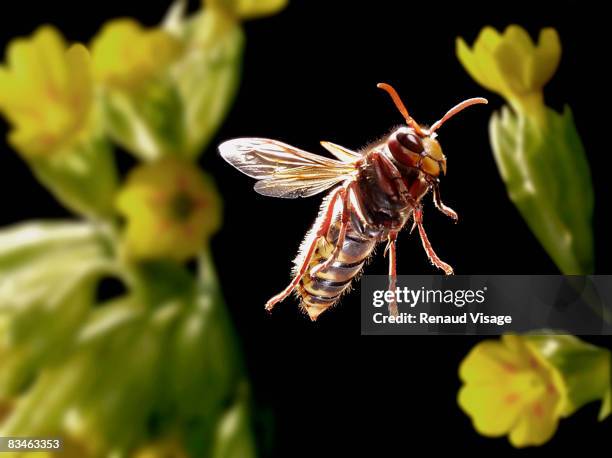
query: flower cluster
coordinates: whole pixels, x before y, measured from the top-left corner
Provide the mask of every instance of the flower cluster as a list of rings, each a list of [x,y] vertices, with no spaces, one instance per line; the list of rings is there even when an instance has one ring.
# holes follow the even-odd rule
[[[89,45],[69,43],[54,26],[41,26],[32,36],[13,40],[8,46],[5,63],[0,66],[0,111],[10,123],[8,142],[28,164],[37,179],[80,220],[25,223],[0,230],[0,437],[62,436],[64,440],[64,455],[82,458],[111,456],[162,457],[206,456],[247,458],[255,455],[249,412],[249,387],[215,274],[208,242],[221,225],[221,201],[212,178],[196,162],[228,112],[238,84],[244,38],[240,20],[280,11],[285,0],[211,0],[194,14],[186,14],[186,2],[177,0],[160,26],[148,28],[129,18],[113,20],[104,25]],[[116,164],[116,145],[136,159],[136,165],[124,177]],[[117,283],[119,292],[110,298],[103,295],[105,281]]]
[[[542,29],[536,45],[523,28],[512,24],[502,34],[490,27],[482,29],[471,50],[462,38],[457,39],[457,56],[467,71],[481,86],[502,96],[509,103],[492,116],[490,123],[490,140],[499,171],[506,185],[508,194],[538,239],[563,274],[588,274],[594,271],[594,249],[592,223],[594,200],[589,165],[569,107],[560,113],[545,105],[543,88],[557,70],[561,55],[561,46],[558,34],[554,29]]]
[[[0,67],[0,110],[7,118],[13,127],[9,135],[9,141],[15,149],[25,156],[35,157],[56,153],[70,148],[91,126],[93,114],[93,83],[89,53],[85,47],[78,44],[70,46],[55,28],[46,26],[38,29],[30,39],[15,40],[9,46],[6,53],[6,63]]]

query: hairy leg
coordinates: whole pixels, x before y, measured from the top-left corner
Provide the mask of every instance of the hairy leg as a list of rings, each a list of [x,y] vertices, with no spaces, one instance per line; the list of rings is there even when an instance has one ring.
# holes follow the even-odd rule
[[[451,218],[456,222],[458,219],[458,215],[454,210],[447,206],[442,202],[438,184],[433,187],[433,197],[434,203],[437,209],[441,212],[447,216]]]
[[[389,259],[389,280],[388,291],[391,291],[393,294],[393,301],[389,305],[389,312],[391,316],[398,316],[398,307],[396,298],[395,294],[396,286],[397,275],[396,268],[396,246],[397,232],[393,232],[389,234],[387,245],[385,249],[385,255],[388,251]]]
[[[285,289],[266,302],[265,309],[270,312],[276,304],[288,297],[306,273],[315,251],[319,238],[326,235],[329,229],[331,221],[333,217],[334,207],[339,198],[343,200],[346,198],[347,192],[345,187],[340,187],[332,192],[328,201],[327,207],[316,223],[316,228],[312,240],[306,248],[303,258],[292,281]]]
[[[453,275],[453,268],[449,265],[441,260],[437,255],[433,249],[429,241],[422,223],[423,219],[422,208],[417,208],[414,212],[414,220],[418,228],[421,240],[424,248],[427,254],[430,261],[437,267],[443,270],[446,275]]]
[[[350,208],[349,191],[352,184],[347,187],[342,200],[343,206],[338,237],[331,255],[326,261],[313,268],[310,273],[311,277],[314,277],[318,272],[327,270],[337,259],[343,247],[350,218]]]

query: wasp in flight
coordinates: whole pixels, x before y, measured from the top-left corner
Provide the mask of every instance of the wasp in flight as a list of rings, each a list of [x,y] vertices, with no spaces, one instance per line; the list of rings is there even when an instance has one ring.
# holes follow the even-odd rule
[[[328,142],[320,142],[337,160],[310,153],[276,140],[257,138],[240,138],[227,141],[219,146],[220,153],[225,160],[245,174],[258,180],[254,187],[255,191],[266,196],[285,198],[307,197],[332,189],[322,203],[319,215],[302,244],[294,262],[293,279],[286,288],[267,302],[266,309],[270,312],[274,306],[295,291],[301,300],[301,304],[313,322],[322,313],[336,303],[362,269],[377,244],[386,240],[385,254],[389,255],[389,289],[394,292],[396,280],[396,241],[398,233],[409,221],[417,228],[425,251],[430,261],[448,275],[453,273],[452,267],[440,259],[432,248],[423,226],[422,198],[431,190],[434,204],[442,213],[457,221],[457,214],[442,202],[439,189],[439,176],[446,173],[446,158],[436,137],[437,131],[448,119],[469,106],[488,102],[483,98],[472,98],[459,103],[430,127],[420,125],[411,117],[397,93],[389,84],[381,83],[377,86],[387,92],[406,122],[379,141],[359,151],[353,151],[339,145]],[[397,303],[389,304],[390,313],[397,314]]]

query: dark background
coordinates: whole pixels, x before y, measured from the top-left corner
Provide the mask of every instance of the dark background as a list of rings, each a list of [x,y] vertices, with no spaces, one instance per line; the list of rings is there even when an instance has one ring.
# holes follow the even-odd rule
[[[381,80],[395,85],[414,117],[422,123],[432,123],[454,104],[467,97],[487,95],[491,105],[471,108],[444,126],[439,137],[448,159],[448,175],[442,179],[442,198],[461,215],[456,225],[426,203],[425,224],[437,254],[463,274],[549,274],[558,272],[509,201],[489,150],[487,126],[490,114],[501,106],[501,99],[481,89],[467,76],[454,55],[455,37],[462,36],[471,44],[482,26],[489,24],[500,29],[514,22],[523,25],[535,37],[541,27],[554,26],[560,33],[564,51],[561,67],[547,89],[547,102],[558,110],[566,103],[572,107],[592,168],[596,197],[595,223],[597,274],[612,274],[610,257],[612,221],[609,217],[611,184],[607,167],[609,118],[607,111],[608,72],[603,69],[609,55],[606,16],[597,3],[584,1],[538,2],[338,2],[296,1],[281,15],[245,24],[247,39],[242,85],[235,105],[214,143],[238,136],[273,137],[318,153],[318,140],[326,139],[355,149],[380,136],[402,120],[386,95],[374,87]],[[252,181],[225,164],[211,146],[201,161],[215,176],[225,200],[225,226],[214,240],[214,251],[226,298],[240,335],[253,381],[262,424],[271,412],[275,418],[274,439],[261,441],[271,456],[325,456],[370,450],[373,456],[405,456],[424,446],[431,452],[449,450],[503,454],[514,452],[505,439],[487,439],[478,435],[456,404],[457,366],[479,337],[360,337],[359,332],[359,287],[314,324],[299,312],[295,300],[286,300],[268,317],[262,305],[289,281],[289,270],[302,236],[315,218],[321,197],[290,201],[263,197],[252,192]],[[0,16],[0,42],[3,47],[12,36],[30,34],[39,23],[54,23],[72,40],[88,41],[103,22],[115,16],[132,16],[153,26],[167,9],[167,0],[90,2],[57,0],[50,2],[9,2]],[[0,157],[3,225],[25,219],[67,216],[64,210],[34,181],[25,165],[3,142]],[[574,444],[603,449],[610,422],[596,423],[597,405],[591,405],[563,422],[552,442],[521,454],[567,451]],[[434,273],[417,239],[403,233],[398,244],[398,273]],[[386,261],[380,256],[367,267],[370,273],[386,273]],[[589,338],[591,342],[611,347],[610,338]]]

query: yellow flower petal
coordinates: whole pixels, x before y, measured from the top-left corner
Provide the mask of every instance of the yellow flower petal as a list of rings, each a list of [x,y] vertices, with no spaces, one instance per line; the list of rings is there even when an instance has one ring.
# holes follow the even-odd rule
[[[478,35],[477,40],[478,46],[482,46],[486,51],[491,52],[497,47],[502,40],[502,38],[498,31],[492,27],[488,26],[485,26]]]
[[[494,57],[495,51],[502,41],[501,35],[495,29],[487,26],[482,29],[474,45],[474,53],[482,74],[486,75],[490,86],[496,88],[495,91],[503,91],[503,80],[495,62]]]
[[[26,156],[40,156],[67,148],[89,130],[93,109],[93,83],[91,77],[89,56],[84,46],[76,45],[70,48],[56,29],[45,25],[37,30],[31,38],[14,40],[9,45],[7,52],[7,63],[0,68],[0,109],[13,126],[8,139],[14,147]]]
[[[457,56],[470,75],[481,85],[487,89],[499,93],[504,92],[504,82],[497,68],[494,58],[494,52],[501,42],[501,37],[497,31],[491,27],[485,27],[480,32],[474,44],[473,50],[470,50],[464,40],[460,38],[457,41]]]
[[[161,29],[146,29],[133,19],[116,19],[105,24],[92,43],[92,54],[94,75],[97,80],[110,87],[126,90],[135,90],[148,80],[167,70],[169,64],[173,62],[179,55],[182,49],[181,43],[172,35]]]
[[[494,82],[492,82],[488,75],[483,69],[474,52],[471,51],[466,43],[462,38],[458,38],[456,42],[456,51],[458,59],[470,75],[476,82],[490,91],[497,92],[498,88]]]
[[[459,60],[473,79],[482,86],[501,95],[515,108],[543,122],[543,87],[553,75],[559,63],[561,48],[557,33],[552,29],[542,29],[537,47],[533,42],[526,30],[516,25],[510,25],[501,35],[494,29],[488,26],[482,29],[471,50],[462,39],[457,39],[456,52]]]
[[[520,393],[513,392],[510,390],[501,393],[499,387],[493,384],[489,385],[474,385],[470,384],[465,386],[459,391],[458,402],[461,408],[471,416],[474,426],[478,433],[485,436],[494,437],[501,436],[509,433],[516,422],[523,409],[523,405],[520,401]]]
[[[509,435],[509,439],[512,445],[516,447],[537,446],[544,444],[552,438],[557,428],[559,420],[559,416],[556,412],[557,406],[557,399],[554,397],[543,397],[542,399],[538,399],[525,406],[521,416]]]
[[[466,383],[493,382],[506,379],[511,374],[515,373],[524,367],[524,362],[521,355],[515,349],[511,347],[513,340],[504,341],[504,342],[490,340],[485,341],[474,347],[462,363],[460,367],[460,379]]]
[[[504,41],[499,45],[495,51],[494,57],[502,79],[507,92],[501,93],[506,97],[514,97],[529,93],[531,88],[526,85],[523,68],[532,57],[521,53],[521,48],[514,43]]]
[[[536,49],[526,77],[532,87],[543,87],[552,77],[556,71],[559,65],[561,57],[561,44],[558,34],[555,29],[547,28],[541,31]]]
[[[516,47],[517,53],[524,55],[528,55],[533,53],[535,49],[533,42],[531,38],[525,29],[517,25],[509,25],[505,30],[502,37],[502,41],[511,44]]]

